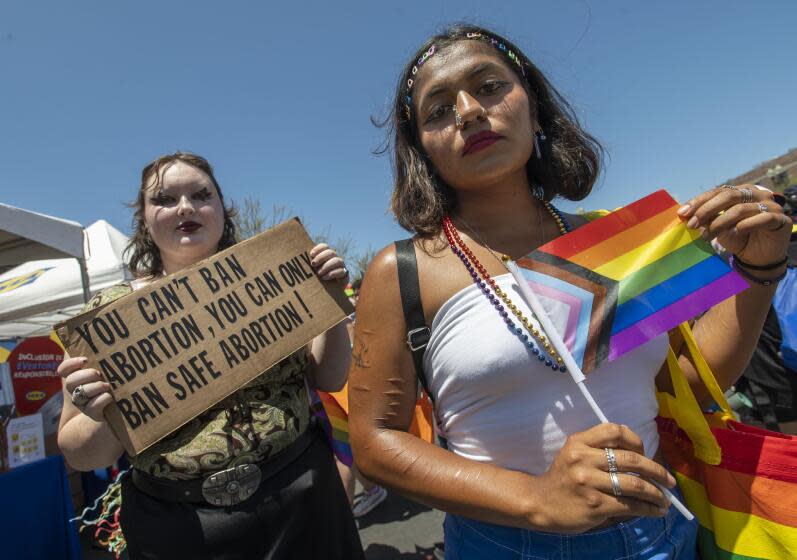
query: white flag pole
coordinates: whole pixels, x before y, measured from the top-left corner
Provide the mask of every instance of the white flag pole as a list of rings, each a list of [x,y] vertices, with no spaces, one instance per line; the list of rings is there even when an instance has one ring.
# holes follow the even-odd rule
[[[602,423],[609,423],[608,419],[592,396],[585,384],[585,377],[579,366],[573,358],[569,350],[536,296],[529,286],[527,281],[514,261],[508,260],[505,264],[517,283],[522,297],[530,307],[546,334],[549,340],[563,360],[571,377],[587,401],[590,407]],[[660,489],[674,507],[685,516],[689,521],[695,517],[670,490],[655,482],[649,481]]]

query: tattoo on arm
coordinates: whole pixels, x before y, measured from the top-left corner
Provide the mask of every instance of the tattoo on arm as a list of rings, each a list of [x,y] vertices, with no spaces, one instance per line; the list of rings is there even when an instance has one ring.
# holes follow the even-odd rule
[[[368,348],[362,336],[355,337],[354,348],[352,354],[352,360],[355,366],[359,368],[368,368],[371,366],[367,356],[368,352]]]

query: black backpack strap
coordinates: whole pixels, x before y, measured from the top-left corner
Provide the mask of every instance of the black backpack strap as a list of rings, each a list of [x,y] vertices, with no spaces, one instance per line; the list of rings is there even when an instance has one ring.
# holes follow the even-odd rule
[[[754,405],[754,410],[758,412],[766,428],[771,431],[782,432],[778,420],[774,402],[768,390],[763,386],[754,381],[747,379],[747,383],[749,390],[749,396]]]
[[[423,356],[430,337],[430,330],[425,321],[421,299],[416,256],[412,238],[395,242],[399,285],[403,310],[407,332],[407,344],[412,354],[417,376],[423,388],[430,397],[431,396],[423,368]]]

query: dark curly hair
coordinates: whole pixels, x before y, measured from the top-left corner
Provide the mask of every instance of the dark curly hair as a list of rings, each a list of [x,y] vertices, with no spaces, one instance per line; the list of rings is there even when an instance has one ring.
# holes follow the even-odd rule
[[[134,232],[124,252],[130,255],[128,267],[136,278],[161,275],[163,271],[163,264],[159,250],[147,231],[144,221],[144,210],[147,189],[159,185],[166,169],[177,162],[182,162],[203,171],[214,184],[224,211],[224,225],[222,235],[218,244],[218,251],[233,246],[237,241],[233,218],[235,214],[234,208],[225,206],[222,191],[214,175],[212,167],[206,159],[193,153],[179,151],[174,153],[161,156],[145,166],[141,174],[141,182],[136,200],[128,205],[134,209],[132,224]]]
[[[392,147],[394,151],[394,186],[391,203],[391,210],[402,227],[424,237],[439,235],[441,219],[456,207],[456,194],[435,172],[420,143],[417,124],[412,110],[408,81],[418,60],[434,45],[437,53],[460,40],[479,40],[492,45],[491,38],[496,40],[496,52],[518,77],[529,97],[531,115],[536,117],[547,138],[542,144],[542,160],[530,160],[527,166],[528,177],[536,195],[548,201],[558,196],[573,200],[581,200],[589,194],[599,174],[604,151],[598,141],[582,129],[572,108],[540,71],[516,45],[490,30],[470,24],[456,24],[427,40],[409,61],[400,76],[390,114],[382,122],[372,119],[376,126],[387,128],[387,140],[376,153],[384,153]],[[509,58],[502,47],[513,53],[519,65]]]

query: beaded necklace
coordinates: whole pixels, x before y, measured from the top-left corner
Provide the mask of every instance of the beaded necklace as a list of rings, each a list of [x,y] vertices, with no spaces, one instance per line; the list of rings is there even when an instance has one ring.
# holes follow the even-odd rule
[[[495,308],[511,332],[519,338],[539,360],[554,371],[566,372],[566,366],[543,332],[533,326],[530,321],[518,308],[509,297],[497,284],[460,236],[458,231],[448,215],[442,219],[442,227],[450,248],[461,260],[471,276],[475,284],[479,287]],[[548,202],[543,200],[542,203],[557,225],[562,236],[572,230],[564,216]],[[507,255],[498,256],[482,241],[485,247],[503,264],[511,258]],[[510,317],[510,313],[515,316],[523,327],[518,326]],[[539,348],[539,344],[548,356]]]

